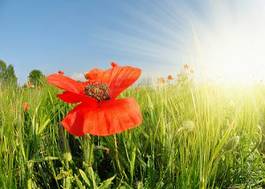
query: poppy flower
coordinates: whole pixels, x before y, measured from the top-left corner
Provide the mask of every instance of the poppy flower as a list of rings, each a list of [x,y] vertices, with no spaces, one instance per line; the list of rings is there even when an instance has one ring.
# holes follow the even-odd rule
[[[27,112],[28,111],[30,107],[28,103],[26,102],[24,102],[22,106],[23,106],[24,113],[25,112]]]
[[[87,133],[99,136],[106,136],[118,133],[138,126],[142,121],[141,111],[136,101],[132,98],[117,99],[118,95],[123,91],[130,86],[140,77],[141,69],[129,66],[119,66],[115,63],[112,63],[112,68],[105,70],[95,68],[86,73],[85,75],[88,80],[84,82],[79,82],[72,79],[61,74],[52,74],[47,77],[49,83],[65,91],[61,94],[57,95],[62,101],[69,103],[79,103],[75,108],[71,110],[61,122],[64,128],[70,133],[77,136],[81,136]]]
[[[169,80],[173,80],[174,79],[172,75],[168,75],[167,79]]]

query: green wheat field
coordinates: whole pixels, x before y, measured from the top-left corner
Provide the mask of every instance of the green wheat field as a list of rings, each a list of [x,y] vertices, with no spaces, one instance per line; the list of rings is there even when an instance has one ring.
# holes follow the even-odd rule
[[[87,135],[80,137],[75,137],[67,133],[59,123],[72,107],[57,98],[58,90],[47,84],[41,87],[29,88],[5,86],[0,89],[0,187],[9,189],[16,188],[66,188],[84,188],[103,189],[111,188],[128,189],[135,188],[139,189],[146,188],[154,189],[167,188],[193,189],[220,188],[265,188],[265,86],[261,84],[247,87],[223,87],[208,83],[200,84],[187,80],[173,81],[172,82],[157,86],[141,85],[128,89],[121,97],[131,96],[135,98],[140,105],[143,117],[143,123],[138,127],[117,135],[106,137],[98,137]],[[29,109],[25,111],[22,106],[26,101],[29,105]]]

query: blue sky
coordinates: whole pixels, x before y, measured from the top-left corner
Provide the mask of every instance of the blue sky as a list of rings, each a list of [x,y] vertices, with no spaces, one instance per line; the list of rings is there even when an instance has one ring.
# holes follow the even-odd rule
[[[94,67],[100,67],[104,68],[108,67],[110,61],[115,60],[122,65],[133,65],[142,68],[144,73],[157,75],[162,74],[171,74],[176,72],[185,57],[184,46],[190,42],[191,28],[190,18],[194,17],[201,19],[207,18],[208,14],[207,5],[206,1],[190,0],[191,1],[179,0],[174,1],[172,0],[165,1],[133,0],[129,1],[115,0],[111,1],[105,0],[100,1],[96,0],[47,0],[43,1],[29,0],[0,0],[0,21],[1,25],[0,36],[0,59],[4,60],[8,63],[14,65],[16,73],[21,83],[25,81],[28,73],[33,69],[40,69],[46,74],[64,70],[66,74],[71,75],[77,73],[82,73]]]
[[[0,58],[15,66],[15,70],[21,84],[25,81],[28,73],[33,69],[40,69],[46,74],[58,71],[63,70],[68,74],[81,73],[86,71],[93,67],[107,67],[110,61],[115,60],[123,65],[130,64],[140,67],[145,71],[149,73],[156,72],[160,72],[162,67],[166,67],[166,65],[161,66],[161,61],[152,56],[154,55],[158,56],[154,50],[159,46],[163,46],[163,40],[157,38],[161,38],[168,33],[159,30],[162,28],[154,28],[154,20],[166,25],[168,20],[156,20],[155,16],[162,18],[159,14],[163,14],[164,17],[168,17],[166,7],[164,11],[160,9],[159,1],[146,1],[142,0],[130,1],[126,1],[116,0],[112,1],[80,0],[47,0],[43,1],[29,0],[22,1],[18,0],[0,0],[0,21],[1,25],[0,36]],[[179,28],[174,28],[174,32],[179,33],[183,32],[183,27],[180,19],[174,22],[174,27],[179,24]],[[175,1],[179,9],[185,5],[184,1]],[[190,5],[195,6],[196,4],[191,3]]]

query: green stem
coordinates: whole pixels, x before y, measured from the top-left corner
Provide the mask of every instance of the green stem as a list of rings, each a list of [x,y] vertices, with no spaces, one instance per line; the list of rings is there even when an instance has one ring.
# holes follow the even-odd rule
[[[116,135],[114,135],[114,139],[115,151],[115,159],[117,166],[117,167],[119,171],[120,175],[122,175],[122,170],[119,159],[118,148]]]

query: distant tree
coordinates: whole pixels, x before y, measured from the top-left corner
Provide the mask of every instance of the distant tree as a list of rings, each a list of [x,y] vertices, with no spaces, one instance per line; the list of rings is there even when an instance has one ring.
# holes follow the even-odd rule
[[[4,74],[6,70],[6,63],[2,60],[0,60],[0,79],[1,81],[4,76]]]
[[[0,83],[3,85],[9,84],[16,85],[17,85],[17,78],[15,74],[15,71],[13,65],[11,65],[11,64],[7,66],[7,64],[2,60],[0,60]]]
[[[33,70],[29,73],[28,77],[28,81],[35,86],[39,86],[43,84],[44,78],[44,74],[39,70],[35,70],[37,69]]]
[[[6,63],[2,60],[0,58],[0,73],[1,73],[6,70]]]
[[[15,74],[15,71],[13,65],[10,64],[6,69],[5,74],[5,79],[7,83],[13,84],[17,85],[17,78]]]

